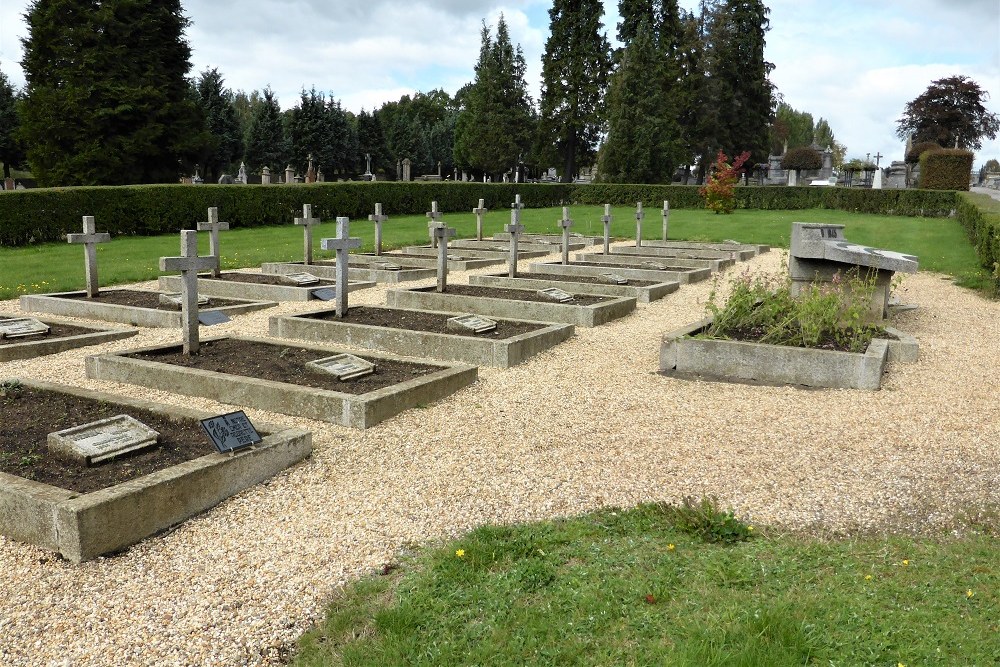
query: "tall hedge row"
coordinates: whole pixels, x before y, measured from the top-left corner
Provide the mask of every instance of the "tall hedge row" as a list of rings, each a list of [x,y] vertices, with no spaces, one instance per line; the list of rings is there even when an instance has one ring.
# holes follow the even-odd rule
[[[969,191],[970,175],[973,167],[974,155],[971,151],[960,149],[943,149],[935,151],[928,151],[920,155],[920,187],[925,189],[942,190],[956,190]]]
[[[997,288],[1000,289],[1000,202],[985,195],[976,195],[961,193],[958,197],[956,217],[966,230],[971,242],[975,248],[982,266],[992,272]]]
[[[156,235],[194,228],[197,221],[206,220],[208,206],[218,206],[221,219],[237,227],[288,224],[301,213],[303,203],[313,204],[313,215],[327,220],[339,215],[362,220],[374,211],[374,202],[381,202],[387,216],[418,214],[427,212],[435,199],[443,212],[470,212],[482,197],[490,210],[508,210],[517,193],[528,208],[564,205],[632,205],[641,200],[649,207],[658,207],[667,199],[672,209],[703,207],[697,186],[675,186],[615,184],[493,184],[440,182],[422,183],[329,183],[263,186],[225,185],[165,185],[61,188],[0,192],[0,246],[13,246],[60,240],[68,233],[81,231],[82,215],[95,215],[98,230],[120,235]],[[945,216],[955,210],[954,192],[914,190],[877,190],[819,187],[737,187],[737,207],[751,209],[793,209],[828,208],[878,214]]]

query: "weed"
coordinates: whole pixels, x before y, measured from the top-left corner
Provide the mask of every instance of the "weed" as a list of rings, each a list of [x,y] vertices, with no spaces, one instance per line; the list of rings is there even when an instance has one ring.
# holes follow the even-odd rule
[[[689,496],[684,498],[680,506],[665,506],[665,511],[673,520],[677,529],[710,543],[731,544],[748,540],[753,532],[753,528],[736,517],[732,510],[721,510],[716,497],[710,496],[697,500]]]
[[[18,379],[13,379],[0,382],[0,397],[18,397],[23,391],[23,385]]]

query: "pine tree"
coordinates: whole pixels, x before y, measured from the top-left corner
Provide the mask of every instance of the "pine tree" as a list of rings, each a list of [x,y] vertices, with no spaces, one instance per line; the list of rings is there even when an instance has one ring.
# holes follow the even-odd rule
[[[234,104],[234,96],[231,90],[225,88],[223,78],[216,68],[203,71],[197,81],[195,88],[205,121],[205,126],[210,136],[210,140],[203,149],[200,159],[204,172],[204,178],[209,182],[213,182],[243,154],[243,134]]]
[[[273,90],[269,87],[263,91],[260,103],[253,110],[247,140],[245,158],[248,168],[256,171],[266,166],[275,174],[283,169],[288,159],[288,149],[283,126],[281,110]]]
[[[113,184],[175,181],[181,172],[189,170],[201,137],[200,119],[185,77],[190,68],[190,49],[182,34],[188,23],[178,0],[34,0],[25,15],[29,31],[24,43],[23,67],[27,82],[22,118],[22,135],[34,176],[44,185]]]
[[[379,115],[362,110],[356,119],[359,157],[363,158],[366,154],[370,155],[372,173],[377,174],[380,170],[389,169],[390,165],[388,150]]]
[[[558,160],[563,182],[570,182],[577,173],[578,165],[592,163],[603,126],[601,111],[607,88],[608,73],[611,67],[609,42],[602,32],[603,3],[599,0],[556,0],[549,11],[550,33],[542,60],[542,83],[537,151],[539,159],[550,162]]]
[[[18,136],[19,124],[20,124],[17,107],[20,96],[10,83],[6,75],[0,70],[0,162],[3,162],[3,178],[9,178],[12,168],[20,167],[24,160],[24,153],[23,146]]]

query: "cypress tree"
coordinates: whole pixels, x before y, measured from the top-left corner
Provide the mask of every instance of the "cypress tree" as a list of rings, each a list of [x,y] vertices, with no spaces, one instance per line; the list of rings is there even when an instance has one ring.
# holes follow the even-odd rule
[[[358,141],[359,146],[358,150],[361,160],[365,154],[371,155],[371,165],[372,173],[376,174],[381,169],[390,169],[389,156],[380,118],[378,113],[369,113],[362,109],[356,120]]]
[[[17,108],[19,97],[18,93],[10,83],[6,75],[0,70],[0,161],[4,164],[3,173],[4,178],[10,178],[11,168],[20,167],[24,159],[23,146],[18,137],[19,120]]]
[[[273,174],[283,169],[287,160],[288,151],[280,107],[273,90],[269,87],[264,90],[260,103],[254,108],[250,123],[245,157],[248,167],[253,170],[258,170],[265,166],[269,167]]]
[[[550,10],[550,34],[542,61],[542,83],[538,132],[538,158],[547,161],[558,161],[563,182],[571,182],[578,169],[578,165],[592,163],[603,125],[601,114],[611,64],[609,43],[602,31],[603,3],[599,0],[556,0]]]
[[[195,88],[205,121],[205,126],[210,138],[204,148],[200,158],[206,181],[213,182],[244,153],[241,126],[236,112],[232,90],[225,89],[223,78],[216,68],[207,69],[200,75]]]

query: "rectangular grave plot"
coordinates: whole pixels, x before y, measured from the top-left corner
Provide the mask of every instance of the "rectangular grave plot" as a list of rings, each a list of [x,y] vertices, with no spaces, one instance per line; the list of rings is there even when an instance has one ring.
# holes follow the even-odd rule
[[[537,294],[544,297],[549,300],[560,303],[566,303],[575,299],[571,294],[557,288],[554,287],[538,290]]]
[[[449,329],[463,331],[470,330],[476,333],[484,333],[497,330],[497,321],[485,317],[473,314],[469,314],[448,318],[447,325]]]
[[[281,274],[281,280],[289,284],[303,286],[318,284],[321,280],[316,276],[306,272],[294,272],[292,273]]]
[[[369,375],[375,372],[375,365],[365,359],[344,353],[305,363],[307,367],[314,371],[332,374],[342,381],[348,380]]]
[[[44,323],[34,318],[12,318],[0,320],[0,338],[18,338],[50,333],[50,327]]]
[[[89,467],[121,455],[158,445],[159,433],[132,417],[123,414],[49,434],[47,442],[49,449],[61,457],[79,461]]]

